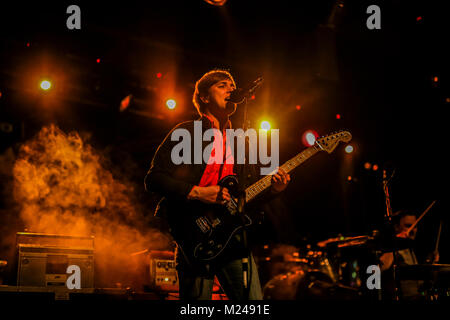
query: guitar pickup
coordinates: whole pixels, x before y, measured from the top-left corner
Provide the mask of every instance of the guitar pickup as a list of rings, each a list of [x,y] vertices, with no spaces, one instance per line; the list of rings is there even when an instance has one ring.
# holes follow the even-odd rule
[[[206,233],[210,231],[211,227],[206,217],[200,217],[196,219],[196,223],[197,225],[203,233]]]

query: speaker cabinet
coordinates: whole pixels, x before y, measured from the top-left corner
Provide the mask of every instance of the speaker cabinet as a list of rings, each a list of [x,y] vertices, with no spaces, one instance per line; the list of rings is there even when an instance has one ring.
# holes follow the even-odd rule
[[[81,272],[80,277],[81,289],[94,288],[94,248],[93,237],[78,237],[54,235],[43,234],[17,233],[17,240],[18,268],[17,282],[17,286],[56,288],[65,288],[67,279],[71,274],[66,273],[68,266],[75,265],[79,267]]]

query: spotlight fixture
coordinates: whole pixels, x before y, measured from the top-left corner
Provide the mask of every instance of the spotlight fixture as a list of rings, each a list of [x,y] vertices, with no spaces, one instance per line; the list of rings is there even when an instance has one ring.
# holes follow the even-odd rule
[[[216,6],[223,6],[226,2],[228,0],[203,0],[209,4]]]

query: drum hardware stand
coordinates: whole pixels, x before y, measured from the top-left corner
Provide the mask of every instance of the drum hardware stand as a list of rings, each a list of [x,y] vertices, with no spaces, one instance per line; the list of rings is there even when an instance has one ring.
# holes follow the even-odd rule
[[[440,222],[436,241],[435,248],[432,255],[426,262],[430,264],[434,264],[435,262],[436,256],[439,252],[439,245],[441,236],[443,221],[441,218]],[[428,289],[429,293],[428,294],[431,300],[431,301],[436,300],[439,298],[439,294],[436,289],[435,286],[436,281],[437,283],[437,273],[433,271],[433,278],[431,282],[430,288]]]
[[[382,180],[384,193],[385,194],[386,212],[384,218],[390,234],[389,235],[390,242],[393,246],[393,262],[392,266],[393,270],[394,290],[394,299],[399,302],[400,297],[399,293],[400,283],[398,277],[398,254],[397,250],[396,245],[392,239],[395,239],[395,232],[392,219],[392,210],[390,202],[390,195],[388,186],[395,173],[395,168],[388,179],[386,174],[386,170],[383,170],[383,176]]]
[[[435,247],[433,254],[433,258],[431,262],[430,260],[430,263],[434,263],[436,256],[439,252],[439,246],[441,234],[443,222],[442,218],[440,221],[440,223],[437,236]]]

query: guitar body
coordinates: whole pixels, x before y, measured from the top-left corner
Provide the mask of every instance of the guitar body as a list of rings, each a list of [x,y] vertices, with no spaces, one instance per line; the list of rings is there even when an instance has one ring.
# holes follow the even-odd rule
[[[236,176],[226,176],[220,181],[218,185],[228,189],[233,200],[229,201],[226,205],[206,204],[199,201],[194,201],[187,203],[186,214],[181,214],[176,218],[182,220],[176,222],[176,226],[171,226],[172,230],[172,234],[177,243],[188,259],[194,262],[201,262],[206,263],[216,259],[220,256],[231,242],[234,235],[245,226],[250,226],[253,220],[246,214],[242,219],[238,214],[237,210],[238,180]]]

